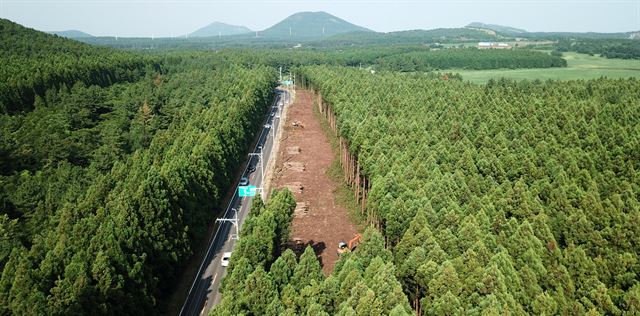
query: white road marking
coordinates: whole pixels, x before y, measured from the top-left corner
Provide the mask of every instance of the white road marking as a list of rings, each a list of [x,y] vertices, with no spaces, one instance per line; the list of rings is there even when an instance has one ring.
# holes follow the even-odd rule
[[[204,304],[200,313],[201,316],[204,312],[207,305],[208,300],[205,300]]]

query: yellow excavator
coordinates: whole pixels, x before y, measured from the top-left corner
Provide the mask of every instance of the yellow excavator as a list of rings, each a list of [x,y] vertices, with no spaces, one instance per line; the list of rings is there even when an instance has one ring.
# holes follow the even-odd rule
[[[356,234],[348,243],[346,242],[339,242],[337,251],[338,255],[339,256],[345,253],[353,251],[355,248],[359,243],[361,238],[361,234]]]

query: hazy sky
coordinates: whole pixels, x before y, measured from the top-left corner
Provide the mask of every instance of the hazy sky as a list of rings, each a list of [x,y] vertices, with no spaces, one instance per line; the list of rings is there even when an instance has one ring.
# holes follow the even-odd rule
[[[609,32],[640,30],[640,0],[585,1],[565,0],[498,0],[494,1],[478,0],[443,1],[439,0],[372,1],[358,0],[328,1],[286,0],[242,0],[236,1],[202,0],[0,0],[0,16],[36,29],[46,31],[77,29],[95,35],[142,36],[176,36],[191,32],[214,21],[246,26],[254,30],[262,30],[298,11],[325,11],[351,22],[378,31],[392,31],[412,29],[430,29],[442,27],[460,27],[474,21],[512,26],[532,31],[586,31]]]

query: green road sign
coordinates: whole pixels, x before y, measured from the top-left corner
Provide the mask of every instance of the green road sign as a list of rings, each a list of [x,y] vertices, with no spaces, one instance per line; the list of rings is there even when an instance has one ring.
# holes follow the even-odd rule
[[[238,188],[240,197],[251,197],[255,196],[257,191],[257,187],[255,186],[239,186]]]

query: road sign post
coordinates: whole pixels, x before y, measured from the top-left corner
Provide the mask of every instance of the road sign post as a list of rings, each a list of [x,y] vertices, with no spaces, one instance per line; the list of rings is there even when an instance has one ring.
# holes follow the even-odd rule
[[[258,153],[250,153],[249,156],[258,156],[258,158],[260,162],[261,176],[261,180],[259,181],[263,182],[265,181],[264,176],[264,163],[262,151],[262,149],[260,146],[260,152]],[[264,194],[262,197],[263,201],[265,199]]]
[[[251,197],[255,196],[258,189],[256,186],[238,186],[238,192],[240,197]]]

